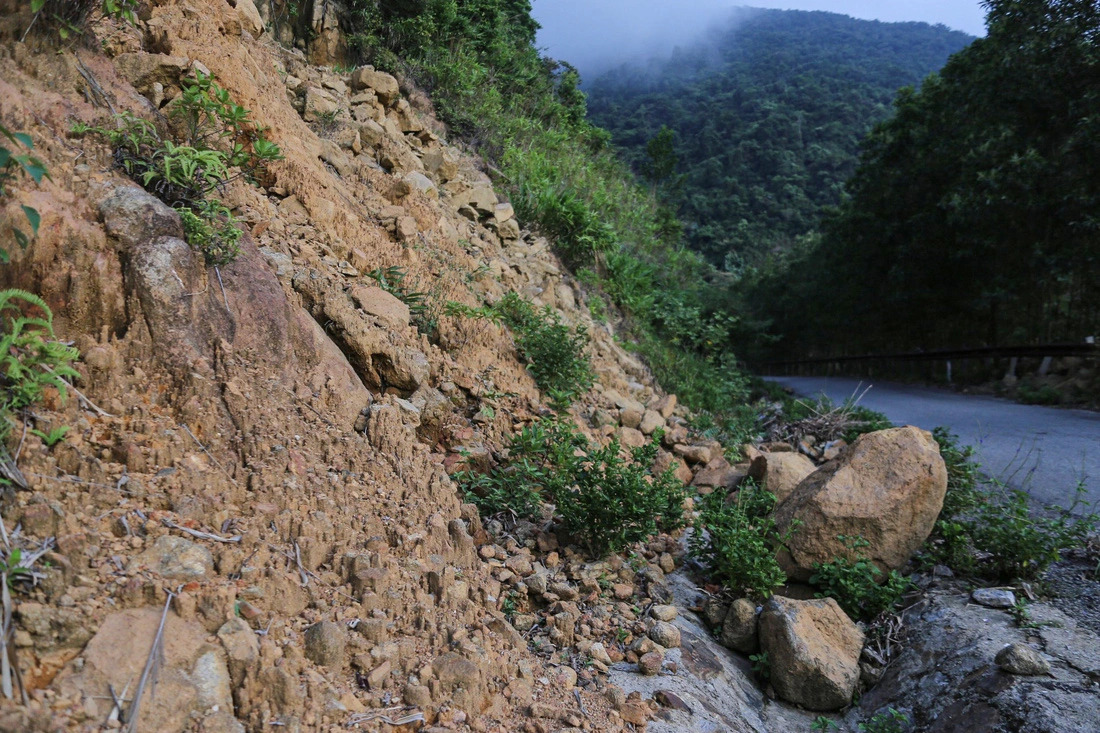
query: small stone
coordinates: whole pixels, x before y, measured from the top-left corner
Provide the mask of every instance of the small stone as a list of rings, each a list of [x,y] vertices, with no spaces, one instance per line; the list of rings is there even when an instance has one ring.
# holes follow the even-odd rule
[[[338,624],[328,621],[324,621],[313,624],[305,631],[305,656],[318,665],[338,669],[343,665],[346,641],[346,635],[343,629]]]
[[[612,589],[614,596],[617,600],[626,600],[631,598],[634,594],[634,588],[632,584],[623,583],[613,584]]]
[[[196,580],[213,574],[213,559],[209,550],[189,540],[171,535],[165,535],[157,539],[153,546],[138,556],[135,561],[139,564],[147,566],[152,571],[165,578],[185,580]]]
[[[639,659],[638,664],[639,672],[644,675],[651,676],[658,674],[663,663],[663,655],[659,652],[653,651],[642,655]]]
[[[576,686],[578,677],[577,672],[570,667],[564,665],[556,669],[552,677],[552,682],[561,689],[566,690],[571,690]]]
[[[647,632],[650,639],[661,646],[667,648],[678,648],[681,644],[681,634],[678,628],[667,622],[661,621],[656,621],[650,624]]]
[[[368,685],[371,690],[380,690],[385,682],[389,677],[392,670],[391,663],[388,659],[368,674]]]
[[[596,642],[589,648],[588,653],[591,658],[606,665],[613,664],[603,644],[599,642]]]
[[[655,605],[650,609],[649,613],[652,618],[665,622],[672,622],[678,615],[678,611],[675,606],[667,605]]]
[[[975,589],[971,595],[971,600],[979,604],[990,608],[1003,609],[1012,608],[1016,603],[1016,598],[1013,592],[999,589]]]
[[[754,653],[758,649],[757,617],[755,605],[747,599],[742,598],[737,600],[731,605],[723,623],[720,639],[720,643],[730,649],[746,654]]]
[[[541,719],[556,719],[560,716],[558,709],[548,704],[542,703],[534,703],[530,706],[529,713],[530,717]]]
[[[654,698],[660,705],[671,709],[683,711],[692,714],[692,709],[676,694],[666,690],[659,690],[654,694]]]
[[[516,555],[505,560],[505,566],[519,576],[523,577],[531,575],[533,571],[533,566],[529,559],[521,555]]]
[[[1050,664],[1035,650],[1027,645],[1019,643],[1013,643],[1002,649],[995,657],[995,662],[1004,670],[1012,674],[1030,676],[1051,674]]]
[[[665,420],[658,412],[651,410],[647,410],[644,414],[638,427],[644,435],[652,435],[658,429],[665,427]]]

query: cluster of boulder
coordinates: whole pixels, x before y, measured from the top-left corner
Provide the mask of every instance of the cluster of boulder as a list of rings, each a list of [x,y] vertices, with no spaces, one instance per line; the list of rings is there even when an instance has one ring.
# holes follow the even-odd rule
[[[748,450],[752,462],[740,468],[779,498],[773,516],[781,533],[794,529],[777,558],[791,581],[806,582],[816,566],[851,554],[842,537],[862,537],[869,543],[861,551],[884,572],[901,569],[931,533],[946,491],[946,468],[931,434],[910,426],[865,434],[831,461],[817,468],[807,457],[784,446],[770,446],[768,451]],[[863,655],[864,634],[832,598],[807,600],[776,595],[760,607],[744,597],[731,603],[714,597],[703,604],[702,615],[724,646],[744,654],[765,654],[771,683],[777,696],[814,711],[836,710],[849,704],[861,681],[872,684],[879,674],[873,655]]]

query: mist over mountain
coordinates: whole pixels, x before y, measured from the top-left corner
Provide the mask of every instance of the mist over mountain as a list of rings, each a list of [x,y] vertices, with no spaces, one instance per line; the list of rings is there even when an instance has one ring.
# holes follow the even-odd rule
[[[834,12],[859,18],[893,22],[918,21],[944,25],[979,36],[984,33],[984,11],[979,0],[912,0],[902,3],[885,3],[880,0],[730,0],[692,0],[688,2],[670,2],[666,0],[532,0],[533,15],[541,26],[536,43],[551,57],[567,61],[578,68],[585,78],[592,78],[621,63],[633,63],[668,55],[676,46],[690,46],[712,26],[725,24],[741,4],[762,8],[783,9],[795,6],[801,10]]]
[[[740,266],[815,230],[823,208],[837,204],[858,160],[859,143],[874,124],[887,118],[898,89],[921,81],[974,39],[968,34],[922,23],[883,23],[823,12],[738,9],[688,47],[674,47],[667,56],[620,65],[587,83],[590,120],[607,129],[636,170],[642,171],[648,158],[646,146],[665,125],[672,130],[673,151],[680,164],[663,185],[680,212],[689,244],[717,265]]]

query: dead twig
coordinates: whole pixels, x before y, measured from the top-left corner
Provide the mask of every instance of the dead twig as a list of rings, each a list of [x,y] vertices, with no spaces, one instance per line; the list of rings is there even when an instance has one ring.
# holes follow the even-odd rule
[[[233,316],[228,302],[227,297],[219,267],[215,266],[214,268],[222,295],[225,308],[228,315]]]
[[[395,718],[391,718],[390,714],[413,709],[405,707],[396,707],[365,713],[354,713],[345,725],[349,728],[378,720],[395,727],[415,722],[426,722],[424,714],[418,711]]]
[[[155,691],[156,677],[158,673],[165,625],[171,602],[178,592],[178,588],[176,592],[166,591],[167,597],[155,637],[138,685],[133,702],[125,717],[127,733],[137,733],[137,722],[140,712],[140,707],[146,685],[150,684]]]
[[[102,106],[106,106],[114,116],[117,113],[110,99],[90,70],[78,56],[77,59],[77,67],[79,72],[84,79],[92,93],[90,96],[93,97],[93,102]]]
[[[198,439],[185,423],[180,423],[180,427],[184,429],[193,440],[210,459],[226,476],[234,485],[238,485],[236,481],[229,473],[217,460]]]
[[[100,417],[114,417],[113,415],[100,408],[85,395],[68,381],[63,378],[58,376],[50,366],[43,364],[42,367],[65,383],[68,388],[74,393],[85,408],[90,410]]]
[[[205,539],[222,543],[240,543],[242,540],[242,536],[238,535],[231,537],[225,537],[210,533],[189,528],[175,523],[167,519],[162,519],[162,523],[169,528],[178,530],[198,539]]]

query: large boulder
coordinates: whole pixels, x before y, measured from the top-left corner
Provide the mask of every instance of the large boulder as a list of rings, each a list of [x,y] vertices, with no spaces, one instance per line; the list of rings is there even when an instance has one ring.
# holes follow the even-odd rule
[[[942,508],[947,481],[945,464],[930,433],[911,426],[880,431],[863,435],[839,458],[823,466],[801,482],[790,496],[778,505],[774,514],[779,531],[784,532],[797,522],[797,528],[777,558],[789,577],[804,581],[812,575],[814,563],[826,563],[849,552],[840,536],[861,537],[869,543],[862,551],[884,571],[901,568],[928,537]]]
[[[864,641],[863,634],[832,598],[802,601],[774,596],[766,604],[759,620],[760,648],[768,657],[772,684],[780,698],[815,711],[837,710],[850,704],[860,677],[859,660]]]

